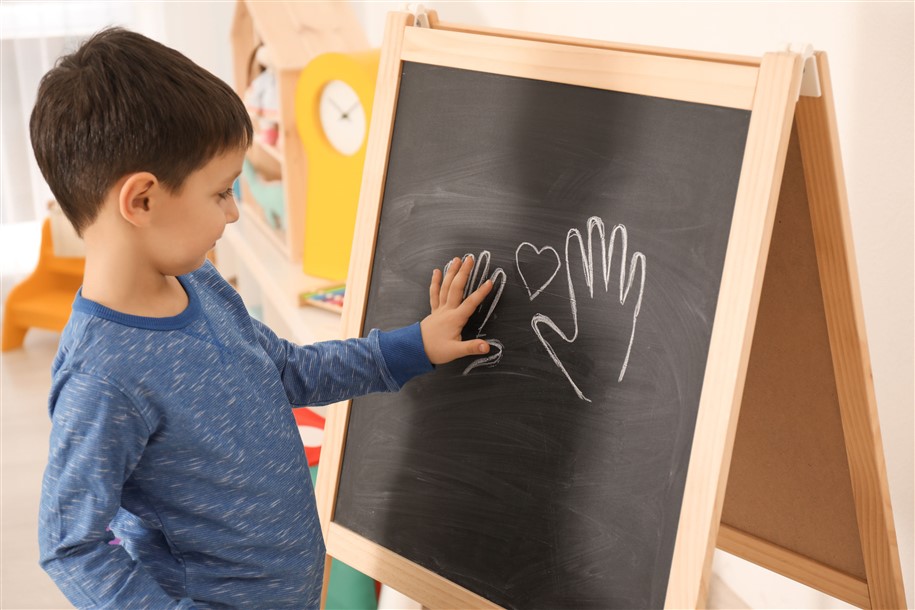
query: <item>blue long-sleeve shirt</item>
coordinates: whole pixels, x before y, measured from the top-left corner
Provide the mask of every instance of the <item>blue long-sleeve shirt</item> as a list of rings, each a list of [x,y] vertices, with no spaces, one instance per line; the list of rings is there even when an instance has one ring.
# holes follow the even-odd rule
[[[238,294],[208,265],[179,279],[190,299],[185,312],[171,318],[148,318],[122,314],[77,296],[53,366],[49,404],[52,421],[49,459],[43,483],[39,522],[41,564],[72,603],[81,608],[315,608],[319,603],[325,551],[305,456],[290,405],[323,405],[376,391],[396,391],[413,376],[432,369],[424,351],[418,324],[388,333],[372,330],[367,338],[299,346],[280,339],[264,325],[250,317]],[[110,545],[109,524],[123,545]]]

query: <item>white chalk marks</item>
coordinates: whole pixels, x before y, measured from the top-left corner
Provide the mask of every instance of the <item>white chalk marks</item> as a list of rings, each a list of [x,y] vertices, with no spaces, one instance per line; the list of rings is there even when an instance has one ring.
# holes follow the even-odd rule
[[[489,271],[491,256],[490,251],[484,250],[476,259],[472,274],[465,286],[464,299],[487,280],[493,281],[492,301],[477,331],[476,338],[485,338],[483,330],[490,319],[500,300],[506,284],[506,274],[501,267],[496,268],[490,276]],[[473,360],[465,369],[462,374],[466,375],[477,367],[492,367],[497,365],[501,359],[504,351],[504,345],[498,339],[485,339],[491,345],[491,352],[486,356]],[[473,255],[468,253],[462,258],[465,260]],[[480,305],[479,312],[485,305],[485,301]]]
[[[628,366],[645,289],[647,260],[643,252],[635,251],[629,257],[628,246],[628,231],[623,224],[616,224],[610,232],[608,241],[604,222],[600,217],[592,216],[587,221],[587,242],[578,228],[572,228],[567,232],[564,251],[568,296],[572,326],[567,333],[551,317],[542,313],[533,314],[531,328],[553,362],[563,374],[581,400],[592,402],[579,387],[544,332],[543,326],[549,327],[562,341],[571,344],[578,339],[581,330],[578,311],[578,297],[573,276],[579,281],[583,278],[588,298],[594,299],[595,278],[603,283],[604,292],[611,293],[611,278],[614,274],[613,264],[616,258],[618,269],[618,281],[613,284],[613,291],[617,294],[619,307],[628,304],[634,283],[639,290],[632,311],[631,324],[625,356],[620,368],[617,382],[623,382]],[[515,264],[520,278],[531,302],[548,288],[563,267],[563,261],[556,249],[548,245],[540,248],[525,240],[515,249]],[[476,334],[477,339],[485,337],[484,329],[491,318],[503,294],[507,278],[502,268],[497,268],[489,275],[491,253],[485,249],[479,256],[465,289],[464,298],[489,278],[494,284],[493,297]],[[474,360],[463,370],[463,376],[480,367],[493,367],[499,364],[504,354],[504,345],[498,339],[486,339],[493,349],[489,355]],[[573,272],[572,257],[575,253],[580,257],[582,275]],[[595,276],[594,248],[595,244],[600,250],[599,275]],[[528,249],[533,251],[533,256],[527,253]]]
[[[592,244],[595,230],[598,232],[604,290],[609,292],[613,259],[618,237],[621,243],[619,261],[619,304],[624,305],[628,299],[634,280],[638,272],[639,280],[639,289],[638,298],[633,311],[631,331],[625,357],[618,378],[618,383],[623,380],[628,364],[634,338],[636,325],[643,298],[646,274],[646,257],[640,252],[634,252],[631,259],[628,259],[628,235],[625,225],[619,224],[612,229],[608,245],[606,239],[604,221],[598,217],[590,217],[587,222],[587,248],[584,242],[580,231],[574,227],[568,231],[565,244],[565,257],[567,281],[572,319],[572,333],[566,334],[549,316],[539,313],[535,314],[531,322],[532,329],[547,351],[554,363],[563,373],[580,399],[590,402],[577,385],[549,342],[543,335],[540,325],[545,325],[552,329],[564,342],[573,343],[579,336],[578,306],[572,277],[570,253],[570,243],[577,241],[581,258],[583,274],[589,298],[594,298],[594,265]]]
[[[504,346],[501,341],[494,339],[485,340],[490,344],[492,350],[490,354],[484,357],[473,360],[464,370],[462,375],[467,375],[473,370],[479,367],[492,367],[497,365],[501,359],[504,351]]]
[[[545,246],[539,249],[529,242],[522,242],[517,248],[515,252],[515,257],[516,267],[529,296],[529,298],[532,302],[544,289],[546,289],[561,269],[561,262],[560,257],[556,250],[550,246]],[[537,256],[533,266],[541,266],[543,259],[541,256],[544,252],[549,252],[553,257],[545,257],[547,260],[546,265],[552,269],[552,274],[533,292],[523,271],[520,256],[519,256],[523,248],[531,248]]]

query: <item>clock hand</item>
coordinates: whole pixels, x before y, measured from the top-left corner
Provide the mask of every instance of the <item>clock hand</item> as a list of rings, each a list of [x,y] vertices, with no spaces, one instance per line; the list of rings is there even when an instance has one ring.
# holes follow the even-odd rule
[[[350,112],[351,112],[358,107],[362,103],[358,100],[344,113],[347,118]]]
[[[343,110],[332,98],[328,97],[327,99],[330,104],[333,105],[336,110],[341,113],[341,118],[346,118],[346,116],[347,112],[343,111]]]

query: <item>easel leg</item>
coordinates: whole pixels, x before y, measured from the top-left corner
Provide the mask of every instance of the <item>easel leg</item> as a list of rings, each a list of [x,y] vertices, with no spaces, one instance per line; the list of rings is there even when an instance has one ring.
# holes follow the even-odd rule
[[[326,608],[332,562],[332,559],[330,555],[325,555],[325,565],[323,579],[320,607],[323,610]]]
[[[884,455],[865,329],[856,261],[852,239],[844,175],[841,160],[829,70],[825,53],[816,53],[823,94],[818,98],[802,97],[797,108],[798,133],[806,173],[811,218],[816,246],[840,406],[863,551],[872,608],[901,608],[906,603],[888,485]]]

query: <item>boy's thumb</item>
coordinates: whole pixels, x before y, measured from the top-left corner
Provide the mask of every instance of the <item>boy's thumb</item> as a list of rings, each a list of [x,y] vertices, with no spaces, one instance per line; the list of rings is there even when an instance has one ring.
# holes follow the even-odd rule
[[[472,355],[485,354],[490,351],[490,346],[486,341],[482,340],[467,341],[468,347],[468,353]]]

